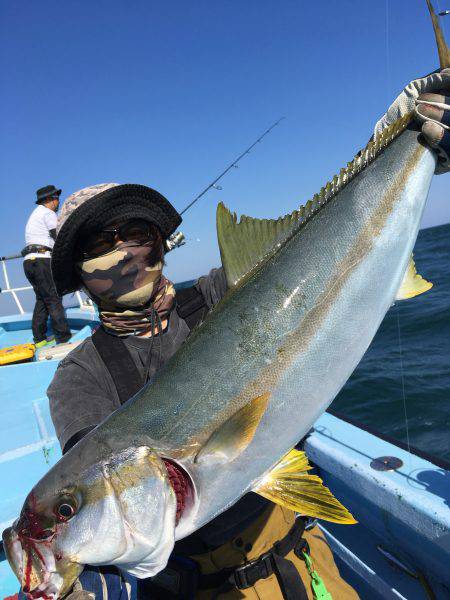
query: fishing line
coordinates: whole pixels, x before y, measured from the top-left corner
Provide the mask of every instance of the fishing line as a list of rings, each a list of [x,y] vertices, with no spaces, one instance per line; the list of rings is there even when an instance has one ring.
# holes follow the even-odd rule
[[[397,317],[398,340],[399,348],[400,365],[402,388],[403,408],[404,412],[406,436],[407,440],[407,445],[409,456],[411,456],[408,419],[407,415],[406,400],[405,386],[403,362],[403,355],[401,339],[401,331],[400,324],[399,307],[398,303],[396,307]],[[386,59],[386,68],[387,76],[386,74],[387,81],[388,93],[390,93],[390,56],[389,33],[389,0],[385,0],[385,15],[386,33],[385,37]]]
[[[398,303],[396,307],[397,317],[398,341],[399,346],[400,368],[401,373],[402,393],[404,416],[408,452],[411,461],[411,454],[409,434],[409,428],[406,404],[405,381],[404,374],[402,345],[401,341],[400,310]],[[386,33],[385,38],[387,83],[388,92],[390,95],[390,55],[389,32],[389,0],[385,0],[385,15]]]
[[[400,309],[398,303],[396,307],[397,311],[397,322],[398,334],[399,354],[400,362],[401,378],[402,386],[403,406],[404,412],[405,424],[407,443],[408,453],[411,458],[411,455],[408,419],[407,415],[406,402],[405,383],[403,363],[403,355],[401,338],[400,315]]]
[[[390,55],[389,32],[389,0],[385,0],[385,33],[386,31],[385,40],[386,62],[386,78],[388,97],[389,101],[391,94],[391,88],[390,83],[391,79],[390,60]]]

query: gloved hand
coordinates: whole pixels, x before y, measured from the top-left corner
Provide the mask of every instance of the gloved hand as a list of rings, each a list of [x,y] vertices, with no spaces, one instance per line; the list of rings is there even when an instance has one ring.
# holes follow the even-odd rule
[[[425,139],[438,155],[438,162],[435,174],[450,172],[450,69],[447,68],[413,81],[407,85],[389,108],[385,115],[379,120],[375,127],[374,134],[378,134],[386,127],[407,113],[413,111],[417,120],[422,126],[422,133]]]
[[[92,593],[88,592],[84,590],[80,590],[78,591],[74,591],[70,592],[67,596],[64,597],[64,600],[95,600],[95,595]]]
[[[94,567],[87,565],[74,584],[70,592],[65,596],[63,600],[93,600],[97,599],[132,600],[136,600],[137,596],[137,582],[136,578],[121,572],[118,569],[110,567],[105,568],[101,567]]]
[[[64,596],[64,600],[95,600],[95,593],[89,592],[83,589],[79,579],[77,579],[72,589],[68,594]]]

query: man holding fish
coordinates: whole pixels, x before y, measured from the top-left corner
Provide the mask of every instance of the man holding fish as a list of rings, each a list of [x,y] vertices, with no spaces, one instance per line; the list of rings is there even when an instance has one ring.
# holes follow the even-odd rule
[[[227,283],[223,269],[214,269],[193,286],[175,293],[173,285],[163,276],[165,241],[181,222],[179,215],[166,199],[153,189],[137,185],[102,184],[80,190],[66,200],[59,220],[58,231],[59,237],[53,265],[56,285],[66,291],[81,287],[98,306],[102,325],[94,335],[62,361],[48,392],[53,419],[64,454],[100,422],[130,398],[161,369],[193,330],[226,293]],[[310,579],[304,559],[294,554],[294,548],[301,542],[305,522],[295,518],[295,513],[255,494],[247,494],[233,507],[196,532],[176,544],[168,566],[161,574],[139,584],[139,598],[169,598],[210,597],[222,588],[227,598],[261,595],[273,598],[282,597],[278,580],[288,588],[287,598],[312,597],[305,587]],[[86,567],[75,587],[75,591],[92,591],[100,598],[105,584],[109,599],[133,597],[135,583],[112,567],[106,568]],[[357,597],[341,578],[322,533],[316,527],[305,534],[318,571],[324,562],[326,586],[338,597],[351,599]],[[285,548],[279,557],[281,565],[272,570],[269,563],[238,571],[235,585],[230,585],[234,574],[231,566],[239,567],[245,562],[256,560],[280,540]],[[183,494],[177,494],[177,521],[185,509]]]
[[[65,200],[52,259],[53,277],[60,294],[83,288],[99,307],[101,329],[62,361],[48,392],[56,430],[65,456],[32,490],[16,523],[4,533],[5,549],[29,598],[87,597],[129,599],[137,594],[135,577],[154,577],[139,589],[144,598],[322,598],[356,598],[355,592],[341,579],[325,541],[316,530],[305,534],[320,578],[312,577],[305,563],[308,548],[302,539],[305,523],[294,512],[344,523],[354,522],[351,516],[309,470],[304,454],[291,449],[332,400],[362,356],[393,299],[420,293],[420,277],[406,271],[432,175],[450,170],[450,68],[409,83],[376,127],[373,141],[306,206],[275,222],[246,218],[240,221],[219,205],[217,223],[223,267],[198,280],[194,286],[176,294],[172,284],[163,276],[164,242],[180,223],[180,216],[160,193],[141,185],[102,184],[80,190]],[[340,242],[327,257],[322,250],[333,236]],[[422,135],[407,114],[413,110]],[[363,308],[359,315],[351,308],[355,303]]]

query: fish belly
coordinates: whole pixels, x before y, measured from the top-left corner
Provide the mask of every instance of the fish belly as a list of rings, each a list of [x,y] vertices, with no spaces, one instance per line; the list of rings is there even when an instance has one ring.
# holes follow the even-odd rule
[[[233,504],[245,493],[290,449],[305,435],[318,417],[323,413],[350,376],[372,340],[399,287],[416,239],[436,161],[432,153],[418,142],[418,133],[407,129],[383,153],[313,217],[273,258],[242,287],[222,301],[204,324],[192,335],[149,388],[140,393],[128,408],[105,422],[110,434],[126,439],[128,429],[131,435],[149,436],[161,448],[168,447],[177,452],[198,446],[227,418],[254,397],[269,392],[270,401],[253,440],[243,453],[233,461],[220,464],[214,460],[186,465],[194,479],[199,499],[197,515],[181,533],[187,535]]]

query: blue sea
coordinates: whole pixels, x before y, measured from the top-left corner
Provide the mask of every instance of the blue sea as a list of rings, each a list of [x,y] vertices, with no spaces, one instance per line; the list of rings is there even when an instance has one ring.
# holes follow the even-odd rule
[[[418,273],[434,284],[431,290],[413,299],[397,302],[388,312],[367,352],[348,382],[332,404],[331,408],[380,432],[406,443],[410,444],[429,454],[450,461],[450,223],[420,231],[414,252],[414,257]]]

